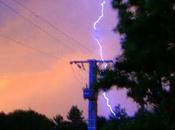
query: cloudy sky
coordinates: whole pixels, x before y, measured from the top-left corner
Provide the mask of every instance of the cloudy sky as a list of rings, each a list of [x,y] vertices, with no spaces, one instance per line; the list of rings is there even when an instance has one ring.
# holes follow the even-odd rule
[[[46,115],[52,117],[58,113],[65,116],[72,105],[78,105],[80,109],[83,109],[86,117],[87,113],[87,101],[84,100],[82,96],[82,89],[87,82],[88,67],[85,71],[80,69],[75,65],[70,66],[69,61],[74,60],[98,59],[100,58],[98,45],[93,38],[94,33],[92,28],[94,23],[100,15],[101,8],[100,4],[101,0],[0,0],[0,111],[8,112],[17,109],[33,109]],[[116,25],[117,21],[117,12],[111,8],[110,0],[106,0],[104,13],[104,17],[97,26],[97,31],[103,47],[104,59],[113,59],[121,53],[118,35],[112,31]],[[130,101],[132,100],[126,98],[124,90],[117,90],[113,89],[108,94],[111,100],[110,102],[113,107],[119,103],[126,108],[128,113],[131,114],[136,110],[136,105]],[[105,101],[101,95],[99,96],[98,111],[99,115],[107,115],[111,112],[105,107]]]

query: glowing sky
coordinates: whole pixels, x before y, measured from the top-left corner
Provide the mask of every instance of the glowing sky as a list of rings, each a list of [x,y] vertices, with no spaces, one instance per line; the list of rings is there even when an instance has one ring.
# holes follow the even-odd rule
[[[9,112],[19,108],[26,109],[30,108],[47,115],[47,116],[52,117],[58,113],[65,116],[72,105],[78,105],[84,112],[87,116],[87,101],[84,100],[82,96],[82,89],[85,85],[87,81],[87,71],[79,70],[76,66],[73,66],[73,71],[69,62],[71,60],[84,60],[92,58],[99,58],[99,49],[92,37],[94,35],[92,29],[93,23],[100,14],[100,0],[21,0],[0,0],[0,111]],[[105,13],[104,19],[98,25],[98,29],[104,50],[104,59],[114,59],[117,55],[121,54],[118,35],[112,31],[117,23],[117,12],[111,9],[110,0],[107,0],[104,13]],[[124,89],[117,92],[118,91],[114,90],[108,93],[111,99],[111,102],[113,107],[119,103],[121,103],[122,107],[126,107],[128,113],[131,114],[136,110],[136,106],[130,100],[126,98]],[[109,110],[105,107],[104,99],[99,95],[99,115],[105,115],[109,114]],[[22,3],[23,7],[16,3],[15,1]],[[5,7],[2,2],[6,4]]]

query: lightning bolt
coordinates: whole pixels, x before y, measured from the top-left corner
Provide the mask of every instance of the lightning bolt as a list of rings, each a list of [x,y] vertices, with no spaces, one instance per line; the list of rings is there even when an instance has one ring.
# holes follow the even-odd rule
[[[104,15],[104,5],[107,3],[105,2],[107,1],[103,0],[101,4],[101,14],[95,22],[94,21],[93,28],[96,33],[97,30],[97,26],[96,28],[97,25],[103,17]],[[98,45],[99,46],[100,56],[101,60],[103,61],[104,60],[103,55],[103,48],[99,39],[96,35],[94,38],[94,39]],[[106,94],[106,92],[103,92],[103,97],[105,98],[107,107],[110,109],[111,113],[115,116],[116,115],[111,106],[109,103],[109,99]],[[107,66],[107,64],[105,64],[105,69]]]
[[[116,116],[116,115],[111,106],[109,103],[109,99],[106,94],[106,92],[103,92],[103,95],[106,100],[106,104],[110,110],[113,115]]]

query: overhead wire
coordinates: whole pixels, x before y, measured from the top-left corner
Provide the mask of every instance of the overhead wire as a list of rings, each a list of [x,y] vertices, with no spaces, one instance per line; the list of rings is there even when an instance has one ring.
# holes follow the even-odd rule
[[[1,4],[8,8],[9,9],[14,13],[18,15],[26,21],[33,25],[33,26],[37,28],[42,32],[44,33],[52,39],[56,41],[56,42],[60,42],[60,40],[52,35],[52,34],[47,31],[41,27],[37,24],[35,23],[30,19],[21,14],[12,7],[6,3],[1,0],[0,0],[0,4]],[[64,44],[65,46],[72,50],[73,50],[71,47],[66,44]]]
[[[82,84],[84,84],[82,80],[80,78],[80,76],[79,78],[77,74],[76,76],[75,68],[74,70],[73,65],[71,65],[71,69],[73,73],[75,79]]]
[[[87,73],[86,69],[83,63],[81,64],[80,65],[78,64],[76,64],[78,68],[81,70],[79,74],[81,76],[82,80],[88,81],[87,80],[85,76],[84,77],[85,74],[86,73]],[[78,65],[80,66],[79,68]],[[82,74],[83,72],[84,74]]]
[[[79,45],[83,47],[83,50],[85,47],[87,51],[88,50],[90,52],[91,52],[93,51],[89,48],[88,48],[82,44],[81,43],[81,42],[74,38],[69,35],[63,31],[61,30],[56,26],[50,22],[42,16],[38,14],[28,7],[23,4],[17,0],[11,0],[20,6],[22,7],[29,12],[34,16],[42,21],[48,25],[52,28],[56,30],[57,31],[71,40]]]
[[[81,46],[82,46],[88,50],[89,52],[92,50],[83,45],[77,40],[70,36],[66,33],[62,31],[57,27],[48,21],[43,17],[33,11],[29,8],[23,5],[23,4],[16,0],[11,0],[13,1],[17,4],[24,8],[34,16],[37,18],[38,18],[51,27],[60,33],[73,41]],[[44,33],[48,36],[54,40],[58,42],[60,42],[60,39],[58,39],[55,37],[50,33],[34,22],[29,18],[24,15],[23,15],[20,13],[15,9],[11,6],[1,0],[0,0],[0,4],[4,5],[6,7],[12,11],[14,13],[18,15],[26,21],[31,24],[35,27],[39,29],[40,31]],[[38,52],[39,53],[55,58],[60,60],[61,58],[55,55],[53,55],[51,54],[36,48],[31,46],[29,46],[23,42],[22,42],[18,40],[16,40],[10,37],[0,34],[0,37],[13,41],[14,43],[22,46],[26,48],[31,49]],[[74,66],[70,66],[72,67],[72,70],[75,74],[75,71],[73,67]],[[66,45],[66,46],[72,50],[72,48],[70,46]],[[78,80],[82,82],[80,79]],[[76,75],[75,77],[77,77]]]
[[[13,41],[13,43],[17,44],[26,48],[33,50],[37,52],[48,56],[56,59],[62,60],[62,58],[55,55],[53,55],[49,53],[44,51],[31,46],[29,46],[26,44],[20,41],[14,39],[10,37],[6,36],[2,34],[0,34],[0,37],[8,40]]]
[[[81,73],[80,73],[76,75],[77,72],[76,71],[73,66],[73,64],[71,64],[71,68],[74,75],[75,79],[81,83],[82,84],[88,84],[84,82],[88,81],[87,80],[84,76],[83,77]],[[79,69],[83,70],[83,72],[88,72],[81,67],[82,68],[80,68],[77,66]],[[76,65],[78,65],[77,63]],[[79,76],[78,77],[78,75],[79,75]]]

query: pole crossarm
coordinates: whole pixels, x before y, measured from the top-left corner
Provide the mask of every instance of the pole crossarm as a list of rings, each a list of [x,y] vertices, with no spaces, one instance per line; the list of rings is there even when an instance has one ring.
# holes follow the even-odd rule
[[[88,59],[90,60],[86,60],[80,61],[82,60],[78,61],[70,61],[70,64],[85,63],[89,63],[91,62],[100,63],[113,63],[113,61],[111,60],[100,60],[92,59]]]

